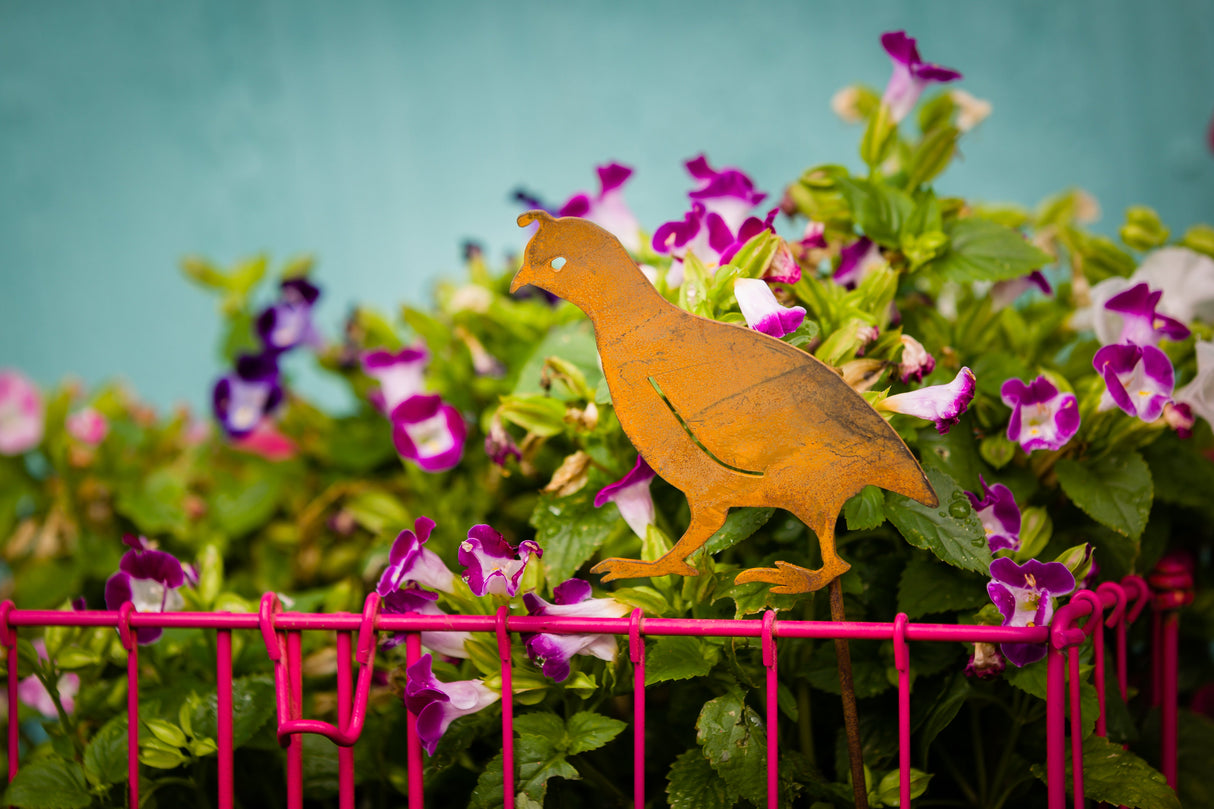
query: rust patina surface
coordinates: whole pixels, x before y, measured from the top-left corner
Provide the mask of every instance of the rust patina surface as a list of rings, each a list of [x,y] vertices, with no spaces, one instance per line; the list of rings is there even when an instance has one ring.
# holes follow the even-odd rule
[[[625,433],[655,472],[686,495],[692,516],[687,530],[668,553],[653,562],[614,558],[602,561],[592,569],[608,579],[697,574],[687,561],[723,524],[731,506],[777,507],[793,513],[817,534],[823,565],[814,571],[787,562],[740,572],[736,582],[767,582],[780,594],[819,590],[850,568],[835,550],[834,527],[845,501],[870,483],[933,506],[938,502],[915,457],[885,420],[831,368],[799,349],[762,333],[692,315],[662,299],[615,237],[589,221],[532,211],[519,217],[520,227],[538,223],[511,288],[534,285],[573,303],[591,318],[613,406]]]

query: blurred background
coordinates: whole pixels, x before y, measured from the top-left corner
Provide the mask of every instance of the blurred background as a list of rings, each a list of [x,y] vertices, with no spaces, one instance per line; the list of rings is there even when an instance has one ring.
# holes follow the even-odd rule
[[[681,163],[703,150],[713,164],[743,167],[776,201],[785,185],[811,164],[834,161],[858,168],[859,129],[838,121],[828,103],[840,86],[860,81],[882,90],[891,69],[878,36],[899,28],[918,38],[923,58],[962,71],[959,87],[994,104],[992,117],[962,140],[964,159],[938,182],[943,192],[1030,205],[1064,187],[1079,186],[1096,195],[1105,213],[1098,229],[1114,233],[1128,204],[1153,205],[1176,234],[1197,221],[1214,221],[1214,159],[1206,140],[1214,103],[1214,4],[1206,0],[1083,0],[1064,3],[856,2],[478,2],[123,0],[92,3],[0,1],[0,367],[18,367],[45,385],[72,374],[89,384],[120,377],[157,407],[186,402],[203,409],[219,373],[217,301],[183,279],[180,256],[199,253],[224,266],[264,250],[276,263],[303,252],[316,255],[320,324],[335,339],[349,306],[361,302],[394,313],[401,302],[426,303],[435,279],[460,277],[462,241],[481,241],[494,264],[523,245],[510,192],[521,185],[557,205],[577,190],[596,190],[594,165],[615,159],[636,169],[625,195],[647,231],[683,214],[690,184]],[[302,389],[324,399],[332,394],[318,378],[304,378]]]

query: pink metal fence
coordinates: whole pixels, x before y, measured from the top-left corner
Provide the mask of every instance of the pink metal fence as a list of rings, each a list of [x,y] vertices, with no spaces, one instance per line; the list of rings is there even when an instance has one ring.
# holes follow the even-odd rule
[[[646,617],[637,609],[627,618],[540,617],[509,615],[503,606],[496,615],[381,615],[377,594],[368,596],[362,615],[282,612],[276,595],[267,592],[257,613],[137,613],[128,602],[117,612],[20,610],[9,600],[0,605],[0,641],[7,653],[9,780],[18,772],[17,639],[19,629],[59,626],[116,628],[128,655],[128,805],[138,806],[139,651],[134,630],[140,627],[204,628],[216,631],[219,807],[233,807],[232,681],[232,631],[260,630],[276,683],[278,741],[287,751],[287,806],[292,809],[303,806],[303,733],[320,734],[339,745],[339,806],[354,808],[354,746],[364,725],[379,632],[405,632],[408,663],[421,657],[421,631],[494,632],[498,645],[503,696],[511,694],[511,636],[522,633],[586,634],[605,633],[628,637],[628,653],[633,666],[634,799],[637,809],[645,805],[645,637],[678,635],[759,638],[766,672],[767,806],[779,806],[776,641],[787,638],[892,640],[898,677],[900,807],[910,808],[910,671],[913,642],[1047,643],[1047,783],[1050,809],[1066,806],[1067,686],[1069,682],[1074,807],[1084,806],[1078,646],[1092,635],[1099,710],[1096,733],[1105,735],[1105,633],[1097,630],[1102,624],[1113,632],[1117,683],[1123,699],[1128,691],[1126,629],[1149,604],[1154,618],[1151,700],[1160,707],[1162,723],[1161,766],[1170,786],[1176,787],[1178,610],[1192,601],[1192,581],[1184,568],[1164,562],[1147,582],[1136,576],[1077,593],[1056,614],[1050,627],[1015,628],[913,623],[902,613],[891,623],[778,620],[773,611],[751,620],[670,619]],[[338,725],[303,717],[301,632],[336,631]],[[424,807],[422,752],[411,714],[407,726],[408,806],[412,809]],[[513,704],[508,696],[502,700],[504,804],[509,809],[514,803]]]

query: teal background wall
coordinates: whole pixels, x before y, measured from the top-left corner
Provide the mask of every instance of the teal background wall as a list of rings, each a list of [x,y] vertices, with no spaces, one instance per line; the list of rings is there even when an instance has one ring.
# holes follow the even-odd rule
[[[1080,185],[1100,198],[1110,232],[1129,203],[1154,205],[1174,229],[1214,217],[1214,159],[1204,142],[1214,100],[1214,4],[1206,0],[1041,2],[669,2],[451,3],[206,0],[74,2],[0,2],[0,366],[17,366],[46,384],[72,373],[90,383],[121,376],[153,404],[204,403],[219,368],[214,302],[180,277],[178,257],[196,252],[225,263],[264,249],[277,258],[305,251],[318,255],[322,322],[331,335],[354,301],[393,310],[400,301],[424,302],[434,278],[459,272],[459,243],[476,236],[495,258],[522,246],[507,192],[520,183],[555,201],[594,185],[593,165],[613,158],[636,167],[627,197],[648,228],[682,215],[687,181],[680,162],[704,149],[714,163],[742,166],[772,195],[810,163],[855,162],[858,131],[835,120],[828,106],[835,89],[858,80],[882,88],[890,70],[878,35],[901,27],[917,38],[925,58],[963,71],[962,87],[994,104],[994,115],[964,142],[964,159],[941,182],[946,190],[982,199],[1032,203],[1063,186]]]

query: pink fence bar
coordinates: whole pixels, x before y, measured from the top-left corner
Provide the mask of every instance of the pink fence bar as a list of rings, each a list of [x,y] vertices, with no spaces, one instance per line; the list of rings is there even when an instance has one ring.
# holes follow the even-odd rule
[[[778,620],[773,610],[756,619],[732,620],[669,619],[643,616],[639,609],[620,619],[510,615],[503,605],[495,615],[381,615],[378,594],[368,596],[362,614],[283,613],[277,595],[266,593],[257,613],[137,613],[129,603],[116,612],[19,610],[9,601],[0,605],[0,643],[6,650],[9,717],[7,737],[10,781],[19,773],[20,745],[17,704],[18,630],[22,627],[109,627],[117,630],[127,657],[128,805],[139,806],[139,654],[135,631],[143,627],[201,628],[216,631],[217,757],[217,805],[224,809],[234,806],[232,699],[232,631],[259,632],[275,676],[277,737],[286,750],[287,799],[291,808],[303,807],[303,733],[322,735],[338,745],[338,799],[342,809],[356,806],[353,745],[358,742],[365,721],[379,632],[405,633],[406,662],[411,665],[421,657],[421,632],[454,631],[493,633],[500,658],[504,807],[514,807],[515,775],[512,682],[512,635],[521,633],[612,634],[628,637],[628,655],[633,667],[633,802],[638,809],[645,805],[645,637],[683,635],[758,639],[765,673],[768,807],[780,806],[777,639],[863,639],[892,641],[897,679],[900,807],[911,807],[910,751],[911,643],[925,642],[1047,643],[1047,787],[1050,809],[1062,809],[1067,803],[1066,753],[1068,700],[1070,709],[1073,806],[1084,806],[1078,646],[1092,635],[1099,716],[1095,717],[1098,734],[1105,735],[1105,627],[1114,631],[1115,673],[1122,698],[1128,693],[1126,628],[1151,603],[1156,624],[1152,695],[1161,708],[1163,773],[1175,788],[1178,610],[1192,601],[1192,580],[1184,568],[1164,561],[1148,583],[1136,576],[1075,594],[1056,614],[1051,626],[1022,628],[913,623],[902,613],[891,623]],[[304,716],[302,632],[336,632],[337,725]],[[407,715],[405,739],[409,809],[425,806],[422,751],[413,715]]]

